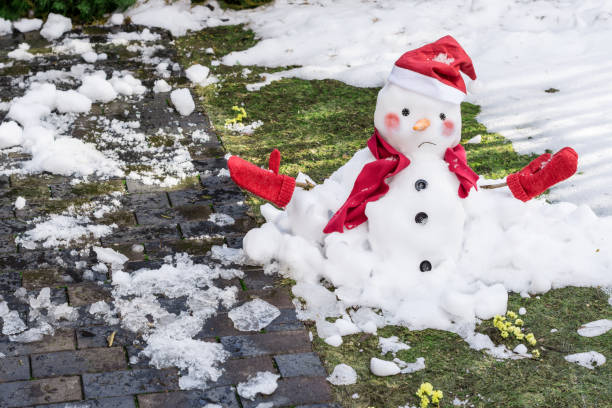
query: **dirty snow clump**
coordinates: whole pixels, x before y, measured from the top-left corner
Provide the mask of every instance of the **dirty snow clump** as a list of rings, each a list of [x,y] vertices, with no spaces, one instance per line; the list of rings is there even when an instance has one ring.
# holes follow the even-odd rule
[[[131,273],[114,270],[112,276],[114,304],[121,319],[121,326],[129,331],[142,333],[146,345],[141,353],[151,359],[150,364],[158,368],[177,367],[186,373],[179,379],[179,384],[182,389],[204,389],[209,381],[215,381],[222,375],[222,370],[218,365],[230,356],[221,344],[198,340],[194,338],[201,330],[206,320],[217,313],[220,304],[229,309],[235,302],[238,289],[234,286],[219,289],[213,281],[223,277],[223,269],[219,267],[212,268],[204,264],[195,264],[186,253],[173,257],[167,257],[164,264],[158,269],[141,269]],[[176,314],[167,310],[164,306],[177,300],[186,306],[186,310]]]
[[[249,378],[247,382],[242,382],[237,385],[237,391],[240,396],[247,399],[254,400],[257,394],[270,395],[275,392],[278,386],[277,381],[280,376],[269,372],[259,372],[254,376]]]
[[[173,104],[178,112],[183,116],[187,116],[191,114],[195,109],[195,104],[189,90],[185,88],[177,89],[171,92],[170,97]]]
[[[263,300],[259,299],[255,299],[244,304],[229,311],[228,315],[233,322],[235,329],[242,331],[258,331],[266,327],[280,315],[280,312],[278,308]]]
[[[351,367],[345,364],[337,364],[334,368],[330,376],[327,377],[327,379],[331,384],[336,385],[348,385],[356,383],[357,379],[357,374],[355,370]]]
[[[587,352],[579,353],[568,355],[564,357],[566,361],[575,363],[588,369],[593,369],[604,364],[606,360],[605,356],[598,352],[592,351]]]
[[[72,29],[72,24],[71,19],[58,14],[53,13],[49,13],[48,17],[45,23],[40,32],[41,36],[42,36],[49,41],[55,40],[62,36],[62,34]]]

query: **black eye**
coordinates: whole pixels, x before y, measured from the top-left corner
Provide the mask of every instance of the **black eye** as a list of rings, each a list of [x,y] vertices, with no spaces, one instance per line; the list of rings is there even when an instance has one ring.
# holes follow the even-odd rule
[[[405,107],[402,111],[402,115],[404,116],[408,116],[410,113],[410,111],[406,108]]]
[[[446,119],[446,115],[444,113],[440,113],[439,117],[440,117],[441,120],[445,120]]]

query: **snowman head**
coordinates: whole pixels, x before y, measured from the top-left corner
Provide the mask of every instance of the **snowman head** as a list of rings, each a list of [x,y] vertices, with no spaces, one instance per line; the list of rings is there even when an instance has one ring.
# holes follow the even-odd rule
[[[405,53],[396,62],[386,84],[379,93],[374,118],[375,125],[381,136],[396,150],[409,157],[422,152],[432,153],[442,158],[448,148],[454,147],[460,142],[461,128],[460,104],[466,97],[466,87],[461,75],[461,71],[473,79],[477,78],[470,58],[453,37],[446,36],[435,42]]]
[[[380,134],[390,145],[405,156],[410,157],[421,152],[431,153],[443,158],[447,148],[453,148],[459,143],[461,136],[461,118],[460,105],[456,103],[440,100],[405,89],[389,82],[379,91],[374,118],[374,123]]]

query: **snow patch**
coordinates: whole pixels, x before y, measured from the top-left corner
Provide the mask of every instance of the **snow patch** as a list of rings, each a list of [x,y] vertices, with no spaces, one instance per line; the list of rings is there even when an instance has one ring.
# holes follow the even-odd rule
[[[577,331],[580,336],[589,337],[594,337],[599,336],[606,333],[612,329],[612,320],[608,319],[600,319],[602,320],[593,321],[585,324],[580,327]]]
[[[606,360],[605,356],[598,352],[592,351],[587,352],[578,353],[565,356],[564,359],[569,362],[575,363],[588,369],[593,369],[604,364]]]

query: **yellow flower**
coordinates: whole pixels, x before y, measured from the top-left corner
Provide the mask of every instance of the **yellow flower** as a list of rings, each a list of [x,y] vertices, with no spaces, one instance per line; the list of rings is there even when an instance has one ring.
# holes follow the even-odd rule
[[[538,358],[540,357],[540,353],[539,350],[535,349],[533,351],[532,349],[532,354],[534,358]]]
[[[443,393],[441,390],[437,390],[433,392],[432,397],[432,403],[438,403],[441,401],[439,400],[443,398]]]
[[[517,337],[522,334],[521,331],[522,330],[518,327],[514,326],[512,330],[512,334],[513,333],[515,337]]]
[[[537,343],[537,341],[534,336],[533,333],[528,333],[525,338],[530,345],[533,346]]]
[[[519,335],[515,334],[516,339],[521,340],[523,340],[525,336],[524,335],[523,333],[522,333],[517,334]]]
[[[425,396],[421,397],[421,405],[420,403],[421,408],[425,408],[427,407],[429,403],[429,399]]]
[[[508,332],[504,330],[505,331],[501,331],[501,337],[503,338],[507,338],[509,334]]]
[[[506,315],[510,318],[513,319],[515,319],[517,316],[515,312],[511,311],[507,311]]]
[[[524,324],[523,320],[519,318],[520,319],[516,319],[514,323],[517,326],[523,326]]]
[[[433,387],[431,383],[427,382],[426,383],[422,383],[419,390],[428,395],[432,395],[433,391]]]

